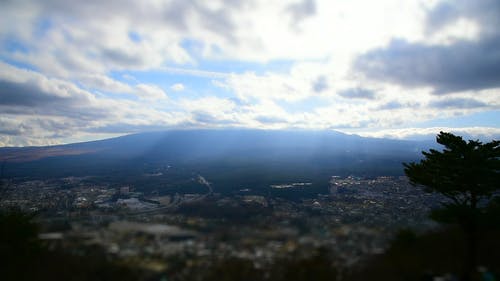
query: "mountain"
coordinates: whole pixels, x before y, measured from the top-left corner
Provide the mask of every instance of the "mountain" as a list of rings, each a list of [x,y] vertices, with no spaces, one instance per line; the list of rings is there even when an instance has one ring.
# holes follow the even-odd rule
[[[230,191],[245,188],[263,188],[273,184],[292,182],[310,182],[325,187],[332,175],[357,175],[362,176],[403,175],[401,163],[419,159],[421,151],[431,146],[431,142],[422,142],[367,138],[330,131],[285,130],[178,130],[174,131],[143,133],[104,140],[47,147],[7,148],[0,148],[0,159],[3,163],[2,174],[4,178],[26,177],[39,179],[72,176],[94,176],[121,184],[133,184],[143,189],[176,188],[183,186],[191,191],[197,183],[192,179],[201,174],[216,186],[218,191]]]

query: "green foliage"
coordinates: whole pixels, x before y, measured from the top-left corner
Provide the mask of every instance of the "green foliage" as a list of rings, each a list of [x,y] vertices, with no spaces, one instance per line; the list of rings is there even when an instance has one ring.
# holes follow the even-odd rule
[[[437,142],[446,147],[442,152],[432,149],[428,152],[423,152],[425,158],[418,163],[405,163],[405,173],[413,184],[423,185],[426,191],[440,193],[447,197],[451,202],[444,205],[445,209],[449,209],[446,213],[435,214],[435,218],[445,221],[460,218],[467,218],[473,215],[473,211],[466,209],[476,209],[481,202],[490,198],[493,192],[499,189],[500,175],[500,141],[494,141],[484,144],[478,141],[470,140],[466,142],[460,137],[449,133],[441,132],[437,137]]]
[[[442,152],[432,149],[428,152],[423,152],[424,158],[418,163],[404,164],[405,172],[412,184],[424,186],[426,191],[439,193],[450,199],[443,203],[443,208],[435,210],[431,213],[431,217],[437,221],[448,223],[457,223],[461,226],[466,238],[464,243],[466,251],[463,266],[464,270],[463,275],[465,280],[470,280],[477,264],[478,249],[478,235],[480,223],[485,221],[481,218],[487,217],[487,212],[495,209],[490,208],[492,195],[500,188],[500,141],[493,141],[483,144],[482,142],[470,140],[466,142],[460,137],[449,133],[441,132],[437,137],[437,142],[446,147]]]

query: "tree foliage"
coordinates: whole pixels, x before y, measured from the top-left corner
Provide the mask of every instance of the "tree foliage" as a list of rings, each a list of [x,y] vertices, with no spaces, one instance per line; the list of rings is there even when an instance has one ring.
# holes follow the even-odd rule
[[[418,163],[414,163],[404,164],[405,168],[405,173],[413,184],[424,185],[426,192],[438,192],[450,199],[451,203],[445,203],[446,206],[460,210],[465,207],[468,208],[476,208],[482,203],[491,197],[494,191],[499,189],[500,177],[500,141],[494,141],[483,144],[482,142],[475,140],[464,141],[461,136],[456,136],[450,133],[441,132],[437,137],[437,142],[445,147],[444,151],[439,151],[432,149],[428,152],[422,152],[425,157]]]
[[[500,141],[495,140],[487,143],[483,143],[477,140],[464,141],[461,137],[450,133],[440,132],[437,137],[437,142],[445,147],[443,151],[432,149],[428,152],[423,151],[424,158],[418,163],[405,163],[405,172],[412,184],[425,186],[425,191],[440,193],[449,199],[443,203],[443,208],[432,211],[431,217],[439,222],[457,223],[461,226],[466,236],[466,260],[464,264],[464,279],[469,281],[476,267],[478,223],[482,222],[482,217],[488,217],[486,212],[492,208],[491,203],[497,201],[491,199],[500,188]]]

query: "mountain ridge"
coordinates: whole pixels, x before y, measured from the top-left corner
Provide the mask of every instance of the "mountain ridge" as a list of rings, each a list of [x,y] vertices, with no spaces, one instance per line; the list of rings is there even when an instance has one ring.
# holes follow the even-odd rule
[[[420,159],[422,151],[433,145],[429,142],[408,141],[368,138],[331,131],[274,130],[178,130],[172,131],[141,133],[96,141],[38,148],[0,148],[0,159],[2,163],[2,178],[21,178],[44,179],[78,176],[97,176],[101,181],[134,186],[146,190],[182,190],[182,192],[196,191],[202,188],[194,179],[200,174],[213,184],[217,191],[230,192],[248,187],[267,191],[271,185],[299,182],[312,182],[311,193],[326,192],[329,180],[334,175],[346,176],[353,175],[368,177],[391,175],[396,176],[404,175],[402,163]]]
[[[13,162],[21,162],[37,160],[47,157],[85,154],[98,152],[100,151],[113,149],[112,145],[129,142],[132,141],[140,145],[137,141],[144,141],[146,137],[152,137],[149,142],[157,140],[171,134],[209,134],[217,133],[243,134],[250,133],[273,134],[328,134],[353,139],[372,141],[384,141],[398,143],[428,143],[425,141],[399,140],[393,139],[367,137],[363,137],[356,135],[347,134],[332,130],[266,130],[244,129],[224,129],[216,130],[203,129],[199,130],[175,130],[147,132],[130,134],[106,139],[72,143],[43,146],[7,147],[0,147],[0,161]]]

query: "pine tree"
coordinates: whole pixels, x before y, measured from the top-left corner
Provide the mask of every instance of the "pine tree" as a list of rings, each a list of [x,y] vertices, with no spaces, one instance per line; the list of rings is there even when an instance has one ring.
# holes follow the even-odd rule
[[[424,185],[426,192],[433,192],[443,194],[448,200],[442,203],[442,208],[433,211],[431,217],[437,221],[458,223],[463,230],[466,238],[466,254],[464,264],[464,274],[469,280],[477,264],[477,247],[478,221],[480,216],[496,191],[500,189],[500,141],[495,140],[485,144],[476,140],[464,141],[461,136],[456,136],[450,133],[441,132],[437,136],[437,142],[446,148],[442,151],[432,149],[428,152],[423,151],[424,158],[418,163],[404,163],[405,172],[413,185]]]

